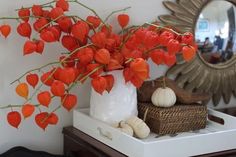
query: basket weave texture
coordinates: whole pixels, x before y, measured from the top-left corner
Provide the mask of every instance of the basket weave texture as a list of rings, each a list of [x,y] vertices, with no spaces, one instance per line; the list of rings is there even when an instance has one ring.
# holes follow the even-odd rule
[[[140,103],[138,104],[139,116],[140,118],[145,120],[145,121],[150,128],[152,132],[156,133],[160,135],[173,134],[181,132],[185,132],[197,130],[202,129],[206,127],[207,119],[207,107],[204,105],[196,104],[198,103],[186,105],[177,104],[172,107],[168,108],[163,108],[152,105],[152,103]]]

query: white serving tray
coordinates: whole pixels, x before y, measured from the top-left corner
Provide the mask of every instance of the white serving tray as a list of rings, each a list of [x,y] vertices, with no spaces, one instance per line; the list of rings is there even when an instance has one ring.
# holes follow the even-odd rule
[[[140,140],[133,137],[127,135],[101,121],[94,119],[89,116],[89,108],[83,109],[74,110],[73,117],[73,126],[94,138],[113,148],[122,153],[130,157],[186,157],[216,152],[228,150],[232,149],[236,149],[236,118],[210,109],[208,109],[208,113],[213,116],[218,117],[224,120],[224,125],[208,120],[207,127],[204,129],[194,132],[180,133],[173,136],[163,136],[159,137],[157,134],[151,133],[149,137],[144,140]]]

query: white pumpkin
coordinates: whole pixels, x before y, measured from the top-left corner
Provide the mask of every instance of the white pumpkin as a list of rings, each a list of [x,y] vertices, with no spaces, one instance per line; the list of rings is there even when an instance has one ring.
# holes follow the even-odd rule
[[[176,102],[176,96],[173,90],[167,87],[163,88],[160,88],[156,89],[152,95],[151,99],[153,104],[156,106],[161,107],[169,107],[173,106]]]
[[[134,132],[135,136],[141,139],[143,139],[148,137],[150,133],[150,129],[144,121],[137,117],[133,116],[134,117],[131,117],[126,121],[128,125],[130,125],[132,128]]]
[[[134,132],[131,126],[126,123],[125,121],[121,121],[119,124],[119,128],[118,129],[123,132],[131,136],[133,136]]]

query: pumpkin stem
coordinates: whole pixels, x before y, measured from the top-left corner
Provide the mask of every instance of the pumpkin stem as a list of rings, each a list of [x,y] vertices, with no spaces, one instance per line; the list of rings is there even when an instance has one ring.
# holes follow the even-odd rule
[[[166,88],[166,84],[165,75],[163,78],[163,87]]]

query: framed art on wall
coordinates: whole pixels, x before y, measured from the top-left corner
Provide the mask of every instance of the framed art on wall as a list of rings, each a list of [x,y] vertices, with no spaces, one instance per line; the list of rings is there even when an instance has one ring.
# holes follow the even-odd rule
[[[207,19],[199,19],[197,26],[197,30],[200,31],[204,32],[209,31],[209,20]]]

